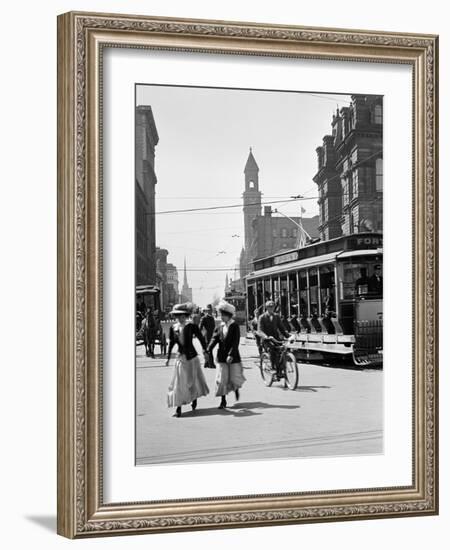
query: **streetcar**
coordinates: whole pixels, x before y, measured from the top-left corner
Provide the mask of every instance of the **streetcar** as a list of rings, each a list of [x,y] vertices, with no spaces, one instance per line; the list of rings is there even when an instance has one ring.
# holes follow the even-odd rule
[[[240,291],[236,289],[237,290],[229,290],[225,292],[224,299],[229,303],[233,305],[236,309],[234,318],[237,323],[245,326],[246,322],[246,297],[245,293]]]
[[[358,366],[381,365],[383,348],[383,289],[382,284],[383,238],[381,233],[359,233],[313,243],[298,249],[283,251],[271,256],[253,260],[253,272],[246,276],[246,310],[248,328],[254,316],[262,313],[266,300],[273,300],[285,326],[295,339],[290,347],[300,359],[338,359],[351,360]]]

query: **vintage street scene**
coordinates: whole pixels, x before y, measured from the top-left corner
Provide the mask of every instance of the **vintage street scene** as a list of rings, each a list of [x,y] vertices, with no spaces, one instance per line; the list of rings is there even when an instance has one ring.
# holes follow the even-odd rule
[[[135,146],[136,412],[135,465],[368,455],[383,454],[383,96],[299,91],[251,90],[136,84]]]

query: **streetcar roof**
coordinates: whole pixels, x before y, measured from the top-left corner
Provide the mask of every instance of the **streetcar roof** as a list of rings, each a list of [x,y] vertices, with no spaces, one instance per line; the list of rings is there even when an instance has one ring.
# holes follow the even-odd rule
[[[373,256],[382,255],[383,253],[382,247],[377,249],[361,250],[359,250],[345,251],[339,254],[338,253],[339,259],[350,257],[359,256],[363,255],[364,256]]]
[[[285,273],[298,270],[304,268],[315,266],[320,266],[334,261],[337,259],[341,259],[354,256],[374,256],[382,254],[382,250],[378,249],[368,249],[364,250],[344,251],[338,251],[314,257],[307,258],[290,263],[273,266],[252,272],[246,278],[249,280],[279,273]]]

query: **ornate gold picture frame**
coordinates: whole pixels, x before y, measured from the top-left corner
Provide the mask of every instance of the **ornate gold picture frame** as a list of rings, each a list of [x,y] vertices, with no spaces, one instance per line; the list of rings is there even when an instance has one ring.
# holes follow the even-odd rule
[[[246,23],[71,12],[58,17],[58,533],[69,538],[201,529],[243,527],[438,514],[438,352],[437,339],[438,193],[437,189],[438,43],[438,36]],[[270,494],[167,500],[153,500],[150,489],[147,502],[105,502],[103,496],[103,437],[102,383],[103,379],[102,300],[103,269],[102,256],[102,193],[103,185],[102,118],[103,54],[105,48],[138,48],[150,51],[154,50],[296,58],[369,63],[389,63],[410,65],[413,76],[413,149],[412,153],[413,193],[413,349],[405,351],[413,356],[412,484],[408,486],[333,490],[316,492]]]

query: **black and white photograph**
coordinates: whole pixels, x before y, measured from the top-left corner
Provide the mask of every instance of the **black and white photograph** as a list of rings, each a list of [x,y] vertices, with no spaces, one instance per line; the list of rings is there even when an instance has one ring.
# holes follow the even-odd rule
[[[327,93],[319,91],[288,91],[155,85],[144,83],[136,85],[135,130],[136,434],[136,465],[218,462],[267,459],[383,454],[383,96]]]

